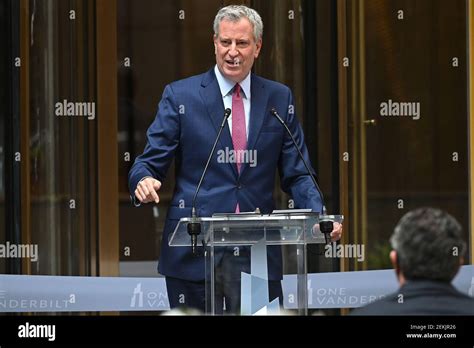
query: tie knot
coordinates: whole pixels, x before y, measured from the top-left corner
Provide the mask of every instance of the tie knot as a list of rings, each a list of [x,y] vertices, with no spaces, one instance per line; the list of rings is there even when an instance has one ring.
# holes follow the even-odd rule
[[[240,84],[236,84],[234,88],[234,94],[238,97],[240,97],[241,88]]]

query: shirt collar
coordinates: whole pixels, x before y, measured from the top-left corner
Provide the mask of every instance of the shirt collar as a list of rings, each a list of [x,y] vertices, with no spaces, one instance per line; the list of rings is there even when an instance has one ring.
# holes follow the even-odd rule
[[[222,96],[223,97],[231,93],[236,83],[224,77],[216,65],[214,70],[219,86]],[[244,93],[246,99],[250,99],[251,76],[251,73],[249,72],[245,79],[239,83]]]

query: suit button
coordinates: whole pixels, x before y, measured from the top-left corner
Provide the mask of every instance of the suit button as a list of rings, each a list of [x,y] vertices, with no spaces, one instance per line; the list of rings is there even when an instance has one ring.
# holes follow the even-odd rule
[[[238,182],[237,187],[239,190],[242,189],[242,185],[243,184],[239,183]]]

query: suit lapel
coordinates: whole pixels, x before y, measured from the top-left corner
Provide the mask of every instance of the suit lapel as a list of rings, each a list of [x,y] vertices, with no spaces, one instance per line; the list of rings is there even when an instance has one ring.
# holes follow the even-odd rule
[[[219,86],[213,70],[212,68],[208,73],[204,75],[201,86],[200,94],[204,104],[205,104],[211,121],[216,131],[216,137],[222,122],[224,115],[224,106]],[[233,145],[229,129],[228,124],[226,123],[219,140],[222,149],[228,148],[229,150],[233,150]],[[236,177],[238,173],[236,163],[229,163],[231,166]],[[218,150],[219,146],[217,146],[216,151]]]
[[[264,119],[266,115],[267,110],[266,110],[268,99],[268,93],[261,79],[253,74],[251,76],[251,107],[249,123],[249,132],[247,150],[252,151],[254,148],[262,127]],[[246,169],[249,165],[248,163],[244,163],[241,168],[241,175]]]

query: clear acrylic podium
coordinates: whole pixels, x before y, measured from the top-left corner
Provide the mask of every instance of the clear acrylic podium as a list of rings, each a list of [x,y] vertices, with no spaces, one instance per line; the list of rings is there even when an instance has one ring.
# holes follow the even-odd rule
[[[329,220],[342,223],[343,215],[321,215],[317,213],[292,211],[276,211],[272,214],[249,213],[231,214],[217,214],[212,217],[196,218],[201,224],[201,233],[198,237],[197,244],[202,253],[204,251],[206,273],[206,314],[221,314],[221,308],[234,299],[226,298],[223,304],[216,300],[218,291],[223,285],[222,274],[236,273],[240,278],[238,282],[233,283],[239,307],[233,314],[251,315],[280,314],[284,298],[269,300],[269,284],[268,269],[272,267],[284,269],[282,274],[288,275],[296,282],[293,293],[284,295],[291,297],[295,314],[302,315],[308,315],[307,282],[307,269],[306,250],[308,244],[326,244],[324,235],[320,232],[319,225],[320,220]],[[187,225],[193,218],[181,218],[169,240],[169,246],[174,247],[191,247],[191,238],[187,231]],[[235,258],[237,264],[247,256],[249,267],[229,271],[220,269],[224,252],[233,253],[239,257]],[[267,250],[275,255],[281,252],[283,265],[276,265],[268,263]],[[240,257],[241,249],[244,256]],[[230,263],[234,262],[230,257]]]

